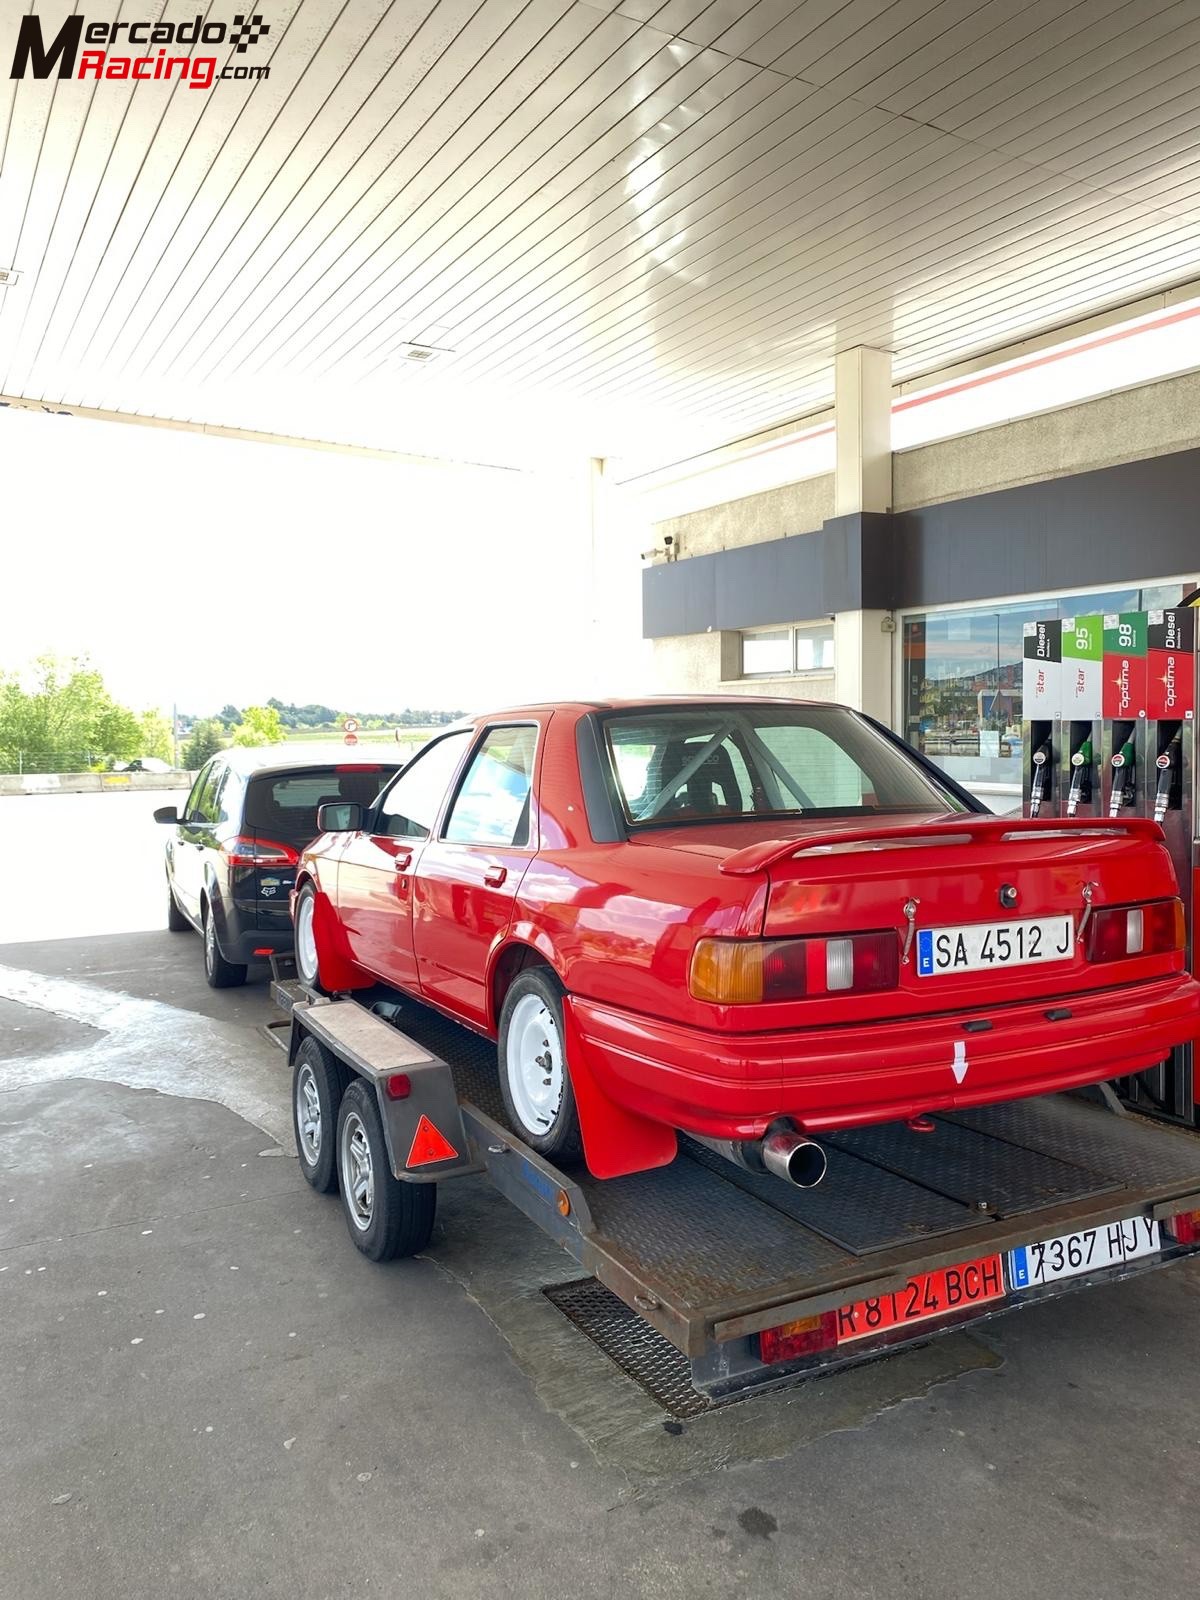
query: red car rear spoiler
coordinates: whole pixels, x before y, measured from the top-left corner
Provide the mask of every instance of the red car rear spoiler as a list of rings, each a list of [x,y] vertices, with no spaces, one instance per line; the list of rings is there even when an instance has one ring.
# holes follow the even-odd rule
[[[1028,835],[1124,835],[1162,841],[1164,836],[1159,824],[1148,818],[1109,819],[1087,818],[1062,819],[1056,818],[1019,819],[974,815],[929,822],[823,831],[802,838],[767,840],[735,852],[720,863],[720,872],[733,875],[749,875],[769,870],[775,864],[805,852],[845,845],[870,843],[887,847],[890,843],[909,840],[926,840],[934,844],[945,837],[973,841],[1001,841]]]

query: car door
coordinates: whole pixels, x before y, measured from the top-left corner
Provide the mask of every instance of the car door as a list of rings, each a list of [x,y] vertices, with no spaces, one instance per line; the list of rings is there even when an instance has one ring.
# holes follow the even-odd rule
[[[369,972],[389,983],[415,991],[418,985],[412,939],[411,910],[412,873],[424,844],[439,818],[447,792],[474,734],[474,729],[458,729],[424,746],[386,791],[367,818],[364,830],[351,836],[342,850],[337,869],[337,899],[340,919],[354,960]]]
[[[510,926],[517,889],[538,846],[533,781],[540,725],[534,722],[488,725],[475,743],[437,837],[426,843],[413,867],[413,938],[419,984],[424,995],[476,1025],[488,1025],[487,976],[490,954]]]
[[[215,798],[225,771],[224,764],[214,758],[199,774],[190,792],[173,842],[172,873],[178,900],[187,914],[194,920],[199,920],[201,891],[203,886],[205,853],[211,842],[216,813]]]

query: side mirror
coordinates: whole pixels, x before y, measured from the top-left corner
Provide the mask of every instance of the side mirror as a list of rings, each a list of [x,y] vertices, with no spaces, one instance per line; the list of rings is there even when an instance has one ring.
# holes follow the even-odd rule
[[[317,826],[320,832],[354,832],[362,829],[364,809],[361,804],[352,802],[327,802],[317,807]]]
[[[153,817],[156,823],[163,824],[178,824],[180,820],[175,806],[167,806],[156,809],[153,813]]]

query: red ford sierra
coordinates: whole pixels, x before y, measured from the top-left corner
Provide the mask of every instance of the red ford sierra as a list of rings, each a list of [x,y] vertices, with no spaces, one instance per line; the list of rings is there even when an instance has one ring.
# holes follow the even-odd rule
[[[501,1089],[514,1128],[536,1149],[559,1160],[583,1153],[596,1176],[614,1176],[670,1162],[681,1130],[747,1165],[810,1184],[825,1164],[813,1134],[1084,1085],[1148,1067],[1200,1031],[1200,987],[1186,970],[1184,921],[1170,858],[1154,822],[998,819],[879,724],[842,706],[737,697],[532,706],[481,717],[431,740],[370,807],[345,802],[321,808],[322,835],[302,854],[293,899],[300,975],[334,993],[387,984],[498,1040]]]

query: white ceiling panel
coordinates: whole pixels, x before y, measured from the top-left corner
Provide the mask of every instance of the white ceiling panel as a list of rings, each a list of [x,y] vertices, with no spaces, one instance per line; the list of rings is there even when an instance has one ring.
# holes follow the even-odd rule
[[[0,264],[21,274],[0,296],[0,394],[403,450],[508,460],[559,450],[693,452],[779,423],[829,400],[835,351],[861,341],[891,348],[897,377],[910,377],[1194,277],[1200,268],[1200,20],[1192,0],[474,0],[258,0],[267,34],[249,47],[186,45],[173,51],[231,72],[206,89],[174,81],[8,76],[21,15],[31,9],[51,38],[77,8],[88,20],[234,23],[236,0],[30,0],[0,8]]]

